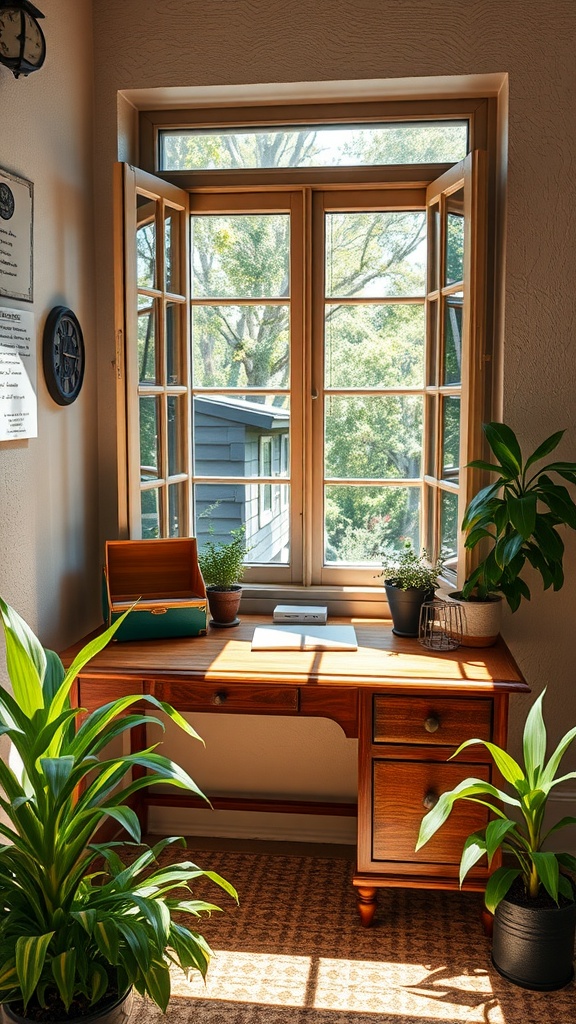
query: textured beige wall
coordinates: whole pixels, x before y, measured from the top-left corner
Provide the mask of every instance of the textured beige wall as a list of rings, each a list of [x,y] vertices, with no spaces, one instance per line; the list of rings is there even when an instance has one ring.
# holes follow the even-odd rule
[[[44,0],[42,6],[48,54],[44,68],[26,79],[15,80],[10,71],[0,66],[0,166],[34,182],[34,302],[30,304],[0,297],[0,304],[33,311],[38,351],[38,439],[0,444],[0,594],[20,611],[48,645],[62,646],[93,625],[98,604],[97,561],[97,370],[95,326],[92,143],[93,80],[92,75],[92,0]],[[87,352],[86,384],[77,402],[69,408],[58,408],[47,393],[42,373],[41,342],[45,319],[52,306],[62,304],[74,309],[83,327]]]
[[[239,0],[98,0],[94,4],[96,94],[99,303],[101,468],[102,529],[109,534],[114,528],[114,423],[111,246],[111,165],[117,154],[117,91],[123,89],[368,79],[508,73],[510,86],[507,245],[503,387],[505,416],[528,449],[560,426],[569,428],[560,455],[576,458],[576,377],[574,356],[576,253],[573,170],[576,151],[576,119],[573,111],[575,11],[573,1],[501,0],[418,0],[409,4],[390,0],[253,0],[248,4]],[[554,734],[576,721],[574,622],[576,610],[576,542],[568,537],[567,582],[561,594],[542,593],[537,582],[532,603],[505,622],[505,633],[534,692],[548,684],[547,710]],[[512,735],[515,742],[529,700],[513,699]],[[290,791],[281,759],[270,770],[280,792]],[[319,742],[327,750],[340,741],[342,763],[348,758],[347,740],[322,736]],[[284,743],[281,722],[277,734],[279,748]]]

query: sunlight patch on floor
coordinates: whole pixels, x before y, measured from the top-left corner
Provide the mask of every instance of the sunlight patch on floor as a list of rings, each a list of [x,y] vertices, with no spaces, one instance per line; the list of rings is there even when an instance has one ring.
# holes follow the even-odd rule
[[[172,996],[286,1007],[311,1007],[321,1010],[346,1011],[352,1013],[393,1014],[399,1018],[450,1021],[471,1024],[505,1024],[504,1017],[493,992],[488,974],[484,971],[470,971],[465,963],[456,968],[431,968],[424,964],[354,960],[308,956],[295,956],[219,950],[214,953],[205,984],[199,975],[193,974],[188,982],[179,971],[173,970]]]

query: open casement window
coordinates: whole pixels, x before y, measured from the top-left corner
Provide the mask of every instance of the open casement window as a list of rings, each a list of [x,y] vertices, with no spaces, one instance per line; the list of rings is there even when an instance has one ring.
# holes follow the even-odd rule
[[[124,293],[126,424],[126,507],[121,515],[132,538],[187,536],[192,532],[190,485],[192,471],[189,349],[189,274],[188,270],[189,224],[187,193],[127,165],[124,169]]]
[[[128,506],[131,537],[194,534],[199,540],[228,540],[232,530],[244,525],[248,549],[246,583],[377,588],[382,548],[400,549],[408,538],[434,556],[442,550],[454,582],[466,572],[458,528],[470,491],[469,472],[462,468],[481,448],[481,421],[484,398],[485,208],[480,154],[472,154],[432,182],[428,167],[411,168],[404,180],[396,167],[388,182],[352,187],[309,184],[234,190],[216,187],[186,192],[131,167],[125,170],[126,381]]]
[[[482,418],[486,393],[484,378],[487,363],[485,339],[486,267],[486,213],[484,153],[476,151],[427,188],[428,254],[426,304],[426,327],[427,337],[424,439],[423,534],[429,550],[443,555],[448,580],[462,585],[469,570],[460,526],[466,506],[480,482],[465,465],[483,450]]]

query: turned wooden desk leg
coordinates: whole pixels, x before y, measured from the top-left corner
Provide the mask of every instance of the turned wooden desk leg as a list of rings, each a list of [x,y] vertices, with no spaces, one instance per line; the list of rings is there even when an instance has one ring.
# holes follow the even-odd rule
[[[134,808],[139,820],[143,838],[148,830],[148,806],[146,798],[146,789],[140,789],[133,795],[134,803]],[[145,725],[137,725],[132,728],[130,735],[131,753],[138,753],[146,748],[146,734],[147,730]],[[132,769],[132,777],[134,780],[142,777],[146,774],[146,770],[142,766],[135,765]]]
[[[361,920],[362,927],[370,927],[373,922],[376,910],[376,887],[366,887],[362,886],[357,888],[358,900],[358,908]]]
[[[482,907],[481,916],[482,925],[484,933],[487,937],[492,937],[493,931],[493,922],[494,920],[493,915],[486,907]]]

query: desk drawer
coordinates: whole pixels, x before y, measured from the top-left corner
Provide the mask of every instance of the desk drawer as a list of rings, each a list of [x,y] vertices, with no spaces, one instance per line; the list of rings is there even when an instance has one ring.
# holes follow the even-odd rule
[[[175,706],[181,711],[210,711],[278,714],[299,712],[299,687],[278,687],[261,685],[217,683],[209,684],[154,682],[152,692],[158,699],[167,701]]]
[[[418,744],[441,746],[457,746],[465,740],[473,737],[487,740],[491,739],[492,703],[490,699],[463,699],[416,697],[388,697],[384,695],[374,695],[373,743]]]
[[[422,817],[441,794],[452,789],[467,776],[473,774],[486,782],[491,778],[489,765],[444,764],[433,762],[422,762],[375,760],[373,764],[373,835],[372,856],[374,861],[394,862],[396,870],[402,872],[402,865],[455,865],[459,864],[465,839],[469,834],[486,826],[489,813],[485,806],[469,801],[460,801],[438,833],[417,854],[415,848]]]

